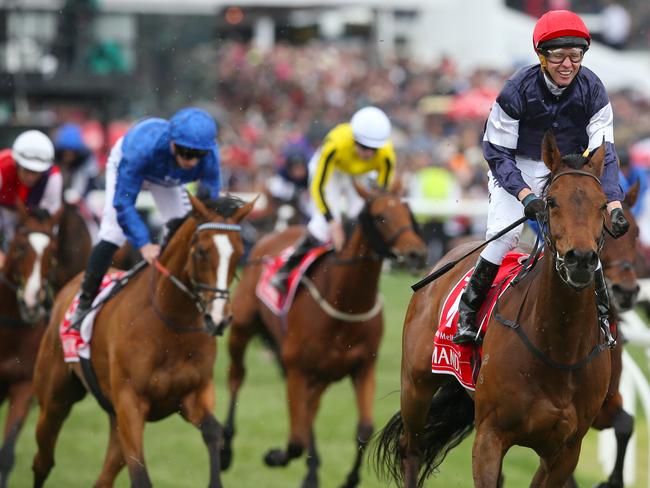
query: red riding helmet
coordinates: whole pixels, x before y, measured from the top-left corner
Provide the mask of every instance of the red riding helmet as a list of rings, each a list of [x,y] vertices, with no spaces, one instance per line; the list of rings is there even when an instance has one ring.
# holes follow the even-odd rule
[[[588,29],[580,17],[576,14],[570,11],[564,10],[554,10],[546,13],[537,21],[533,33],[533,44],[536,51],[564,47],[581,47],[586,51],[590,45],[591,37]]]

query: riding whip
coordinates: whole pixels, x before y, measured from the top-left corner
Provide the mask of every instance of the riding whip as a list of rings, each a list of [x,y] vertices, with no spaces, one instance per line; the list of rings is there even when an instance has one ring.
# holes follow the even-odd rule
[[[454,261],[451,261],[411,286],[413,291],[417,291],[432,282],[452,269],[455,265],[479,249],[502,236],[513,229],[522,224],[529,218],[524,216],[511,224],[489,239],[465,254],[461,257]]]

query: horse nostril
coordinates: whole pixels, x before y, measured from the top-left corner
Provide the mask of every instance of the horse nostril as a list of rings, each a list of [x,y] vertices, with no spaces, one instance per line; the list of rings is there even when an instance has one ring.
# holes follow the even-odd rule
[[[577,265],[577,258],[576,253],[574,250],[570,250],[565,253],[564,259],[565,265],[569,267],[573,267]]]
[[[565,255],[565,264],[569,267],[573,268],[577,267],[591,269],[595,269],[598,263],[598,256],[596,252],[591,250],[587,251],[583,251],[573,249],[568,251]]]

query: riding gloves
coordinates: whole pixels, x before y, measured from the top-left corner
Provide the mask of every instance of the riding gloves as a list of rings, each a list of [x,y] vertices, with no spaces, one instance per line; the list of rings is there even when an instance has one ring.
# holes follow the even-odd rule
[[[629,223],[624,214],[623,210],[620,208],[614,208],[610,214],[611,222],[611,230],[614,237],[618,238],[624,235],[628,231],[629,227]]]
[[[522,200],[522,204],[524,205],[524,215],[530,219],[537,220],[537,217],[543,215],[546,209],[546,206],[544,201],[533,193],[531,193]]]

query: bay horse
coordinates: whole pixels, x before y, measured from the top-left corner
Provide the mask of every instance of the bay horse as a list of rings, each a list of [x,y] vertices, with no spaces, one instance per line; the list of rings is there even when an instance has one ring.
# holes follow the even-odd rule
[[[255,290],[266,259],[279,254],[302,235],[305,227],[291,227],[282,232],[268,235],[260,240],[252,250],[249,260],[233,298],[234,316],[228,344],[230,358],[229,375],[230,405],[224,432],[222,463],[225,469],[231,462],[235,412],[239,392],[245,375],[244,354],[251,337],[262,331],[274,341],[286,374],[290,424],[289,440],[286,449],[272,449],[265,456],[266,465],[273,467],[284,466],[308,450],[308,472],[302,486],[317,487],[319,460],[313,426],[322,394],[331,383],[350,375],[354,387],[359,415],[357,430],[357,455],[344,487],[357,486],[363,453],[373,430],[373,405],[375,390],[375,369],[378,351],[383,332],[383,316],[378,295],[378,288],[383,259],[389,257],[414,268],[424,266],[426,246],[416,232],[408,206],[399,198],[397,184],[389,190],[368,190],[356,184],[357,191],[365,201],[364,208],[340,252],[323,255],[307,271],[284,320],[271,312],[256,295]]]
[[[54,256],[55,231],[61,217],[60,212],[53,216],[42,210],[29,211],[19,202],[16,207],[18,218],[15,233],[8,250],[4,267],[0,272],[0,402],[9,401],[5,424],[2,449],[0,447],[0,487],[6,488],[9,474],[14,464],[16,441],[28,413],[32,398],[32,376],[39,343],[45,329],[47,315],[51,307],[52,288],[49,278],[55,261]]]
[[[401,376],[401,411],[393,416],[381,433],[375,447],[375,460],[381,472],[406,487],[421,486],[450,450],[476,428],[472,459],[474,486],[483,488],[501,486],[502,459],[512,445],[531,447],[541,460],[531,484],[535,487],[554,488],[563,486],[575,469],[583,439],[605,399],[610,379],[610,354],[604,342],[604,335],[598,326],[593,279],[604,237],[607,201],[600,184],[605,151],[604,144],[588,159],[578,155],[561,157],[553,134],[548,132],[542,142],[542,159],[550,171],[544,198],[547,205],[544,258],[515,286],[509,287],[498,300],[498,313],[492,314],[483,344],[483,355],[473,400],[453,376],[431,373],[433,343],[443,303],[450,290],[475,263],[478,251],[461,261],[448,273],[413,295],[406,314],[403,333]],[[472,249],[472,245],[465,245],[451,251],[436,265],[439,269]]]
[[[628,232],[616,240],[607,233],[600,258],[608,285],[610,300],[610,322],[619,325],[620,313],[633,309],[639,292],[635,264],[638,254],[638,243],[639,229],[634,216],[631,211],[638,197],[639,184],[638,182],[628,190],[623,203],[623,211],[630,225]],[[633,432],[634,418],[623,409],[623,400],[619,390],[622,367],[622,355],[624,339],[619,333],[619,338],[615,347],[611,351],[611,378],[605,400],[591,426],[599,431],[613,427],[617,444],[617,451],[613,469],[607,480],[599,484],[597,488],[624,488],[623,472],[626,449]],[[578,486],[573,479],[573,486]]]
[[[125,464],[128,468],[132,487],[152,487],[143,452],[144,422],[158,420],[177,412],[201,431],[210,459],[210,488],[221,487],[218,448],[221,428],[213,413],[215,400],[213,369],[216,353],[216,343],[203,323],[207,314],[215,324],[228,321],[231,315],[228,287],[234,276],[236,264],[243,252],[239,223],[253,207],[255,201],[245,204],[230,196],[211,202],[203,202],[190,195],[192,210],[170,235],[158,261],[132,277],[115,298],[105,303],[96,317],[91,346],[91,364],[102,396],[111,408],[109,444],[101,474],[95,486],[112,486],[115,478]],[[80,276],[66,285],[56,298],[51,319],[38,353],[34,379],[34,387],[40,408],[36,431],[38,449],[33,462],[34,487],[42,487],[54,464],[54,448],[59,431],[73,404],[83,398],[86,391],[75,368],[74,373],[64,361],[57,328],[80,286]]]

